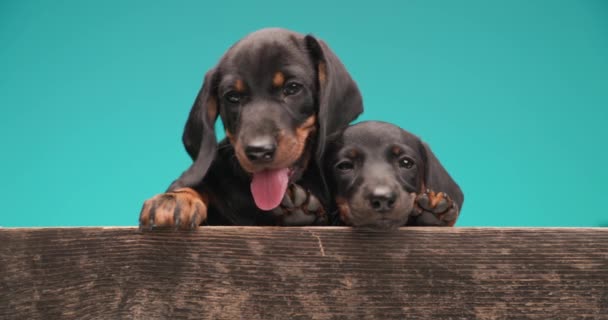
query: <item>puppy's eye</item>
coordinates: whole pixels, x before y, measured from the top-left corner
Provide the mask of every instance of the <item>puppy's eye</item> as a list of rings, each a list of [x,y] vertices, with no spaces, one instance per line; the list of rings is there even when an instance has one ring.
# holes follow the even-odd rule
[[[350,171],[354,169],[354,163],[350,161],[346,160],[345,161],[339,162],[336,166],[337,169],[341,171],[346,172]]]
[[[406,157],[399,159],[399,167],[403,168],[408,169],[412,168],[414,164],[414,161],[411,159]]]
[[[295,82],[288,82],[283,88],[283,94],[287,96],[292,95],[294,95],[301,91],[302,87],[302,84]]]
[[[230,103],[237,104],[235,103],[239,103],[242,97],[242,94],[238,92],[234,91],[230,91],[226,93],[225,93],[223,97],[224,97],[224,100]]]

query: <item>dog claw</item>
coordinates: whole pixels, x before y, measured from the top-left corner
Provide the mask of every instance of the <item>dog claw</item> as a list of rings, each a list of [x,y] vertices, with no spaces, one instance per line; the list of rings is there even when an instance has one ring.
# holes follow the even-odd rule
[[[311,196],[309,200],[309,201],[308,205],[306,209],[310,212],[315,212],[321,209],[321,204],[319,200],[316,197],[312,196]]]
[[[171,227],[175,229],[195,229],[206,217],[206,206],[196,192],[192,190],[188,191],[178,190],[174,192],[170,192],[158,195],[150,199],[145,202],[140,214],[140,230],[151,230],[160,227]]]
[[[444,196],[436,205],[434,211],[437,212],[446,212],[452,205],[452,201],[446,196],[448,195],[444,195]]]
[[[427,192],[417,195],[415,203],[415,208],[413,211],[413,215],[417,217],[416,222],[417,225],[435,226],[442,226],[453,225],[458,216],[458,207],[446,193],[442,192],[435,193],[435,192],[427,189]]]
[[[430,201],[429,192],[421,194],[417,197],[416,201],[418,205],[420,210],[426,210],[430,211],[432,209],[430,205]]]
[[[178,230],[181,224],[181,207],[177,205],[176,204],[174,211],[174,228]]]
[[[153,203],[151,208],[150,209],[149,221],[148,222],[149,230],[151,230],[156,226],[155,223],[156,210],[157,208],[156,203]]]
[[[199,214],[197,210],[193,215],[192,220],[190,223],[189,227],[191,230],[195,230],[199,223],[198,221],[199,217]]]
[[[441,216],[441,220],[448,222],[451,222],[456,220],[458,216],[458,212],[457,208],[453,207],[452,206],[446,213]]]
[[[286,194],[281,202],[280,206],[286,207],[289,208],[294,207],[294,205],[292,201],[290,196],[286,193]]]
[[[416,220],[416,225],[423,226],[441,226],[442,224],[440,220],[432,213],[427,211],[425,211],[420,213]]]
[[[306,200],[307,196],[307,192],[302,188],[299,186],[294,184],[293,191],[293,202],[294,206],[298,207],[302,205]]]
[[[281,202],[280,206],[271,211],[280,220],[282,225],[311,225],[326,224],[325,212],[320,201],[308,191],[296,184],[291,184],[289,188]]]

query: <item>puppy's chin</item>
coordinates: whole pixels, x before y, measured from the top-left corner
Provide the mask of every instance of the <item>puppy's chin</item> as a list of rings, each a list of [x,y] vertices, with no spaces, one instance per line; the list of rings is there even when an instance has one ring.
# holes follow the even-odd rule
[[[409,217],[409,213],[401,214],[396,217],[391,214],[392,218],[385,217],[384,215],[373,212],[353,212],[353,216],[350,219],[350,224],[354,227],[359,229],[375,231],[393,231],[404,225],[407,221]]]
[[[345,223],[354,227],[368,230],[385,231],[395,230],[400,227],[405,225],[410,217],[414,207],[414,194],[408,194],[401,197],[401,199],[396,207],[389,212],[379,213],[361,203],[349,203],[348,208],[348,214]]]

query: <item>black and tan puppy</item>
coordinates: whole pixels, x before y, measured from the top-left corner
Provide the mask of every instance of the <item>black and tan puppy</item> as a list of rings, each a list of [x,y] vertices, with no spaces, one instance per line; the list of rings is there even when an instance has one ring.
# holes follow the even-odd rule
[[[361,93],[343,65],[325,43],[309,35],[304,35],[282,29],[263,29],[245,37],[230,48],[215,67],[208,71],[188,118],[183,135],[183,142],[194,163],[165,192],[146,201],[140,215],[140,227],[171,226],[185,229],[194,228],[205,221],[211,225],[302,225],[318,223],[323,212],[318,201],[312,195],[323,200],[325,196],[319,164],[325,145],[325,136],[344,128],[363,111]],[[217,145],[214,125],[219,115],[228,137]],[[267,213],[278,208],[280,214]]]
[[[331,137],[328,143],[325,171],[330,188],[335,198],[337,215],[342,222],[348,225],[376,229],[389,229],[407,225],[453,226],[464,201],[463,193],[432,152],[428,145],[412,134],[394,125],[385,122],[367,121],[350,126],[341,133]]]

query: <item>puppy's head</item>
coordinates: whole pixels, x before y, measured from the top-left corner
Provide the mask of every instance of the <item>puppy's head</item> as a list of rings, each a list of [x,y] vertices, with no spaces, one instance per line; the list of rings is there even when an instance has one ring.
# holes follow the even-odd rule
[[[201,180],[216,152],[214,123],[219,114],[240,166],[252,177],[251,189],[254,200],[260,209],[269,210],[279,205],[290,180],[297,180],[307,166],[311,156],[320,157],[325,135],[343,128],[362,111],[362,100],[356,85],[344,67],[324,43],[316,38],[281,29],[263,29],[247,36],[229,49],[215,68],[207,73],[203,87],[198,95],[185,128],[183,140],[187,150],[196,163],[183,175],[193,184]]]
[[[328,145],[325,171],[329,176],[329,184],[336,201],[340,217],[347,225],[376,229],[389,229],[403,226],[407,221],[412,211],[416,194],[424,188],[425,165],[426,157],[424,145],[417,137],[391,124],[381,122],[369,121],[356,124],[347,128],[343,133],[332,136]]]
[[[303,165],[305,150],[309,145],[307,141],[315,135],[317,121],[315,101],[319,85],[316,65],[310,57],[303,37],[299,38],[294,34],[274,31],[256,32],[247,37],[231,48],[221,61],[218,68],[219,79],[217,83],[217,91],[220,113],[228,137],[235,150],[237,159],[244,170],[253,174],[260,172],[285,169],[292,170]]]

